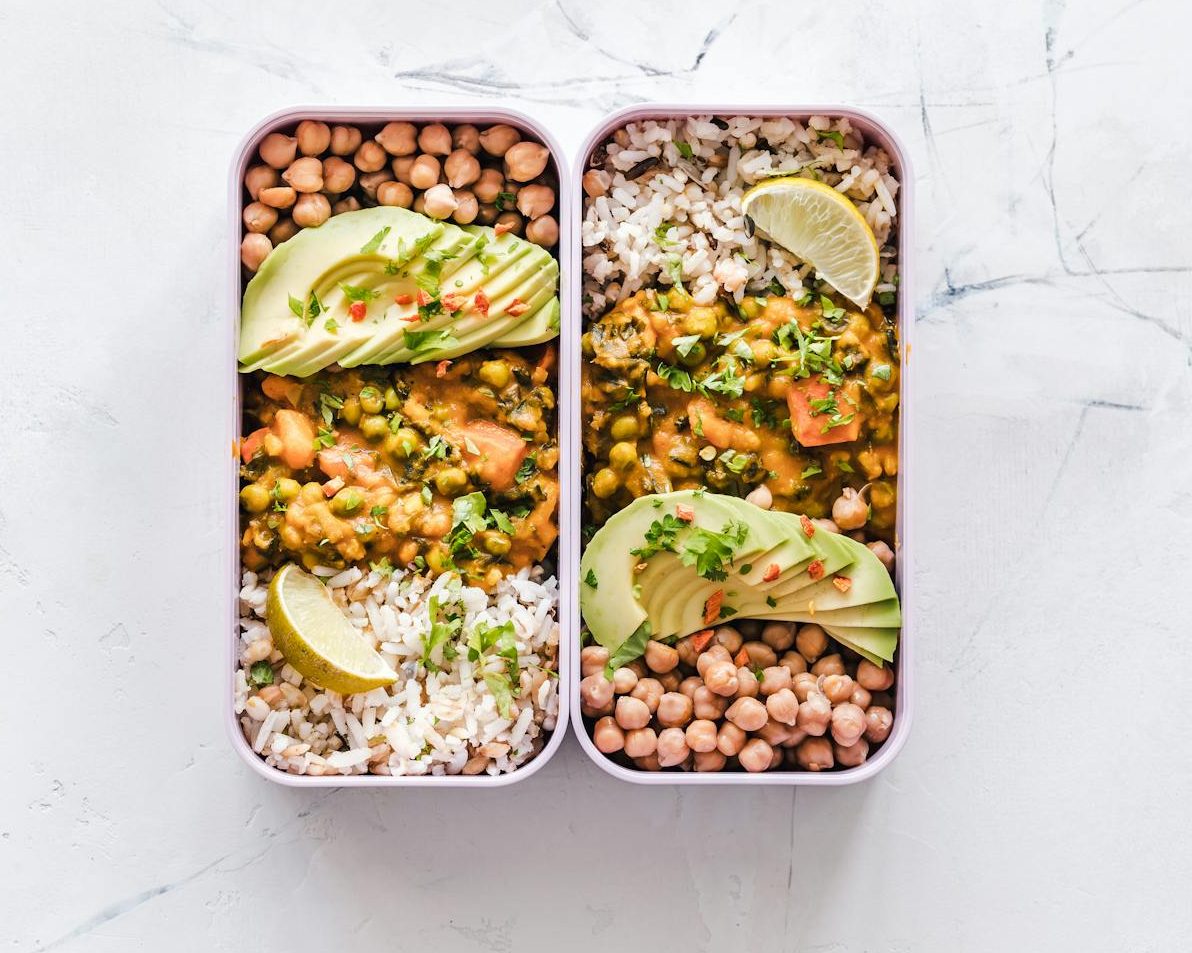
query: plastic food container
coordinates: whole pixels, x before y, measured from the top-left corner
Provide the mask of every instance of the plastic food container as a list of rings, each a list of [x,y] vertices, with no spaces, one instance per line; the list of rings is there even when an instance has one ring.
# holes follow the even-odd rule
[[[900,595],[903,623],[896,660],[896,709],[893,730],[879,751],[861,766],[830,772],[778,770],[757,773],[654,771],[625,768],[595,748],[581,713],[578,686],[581,647],[578,621],[573,619],[569,666],[574,684],[570,687],[573,727],[582,747],[600,768],[617,778],[638,784],[795,785],[837,786],[867,780],[883,769],[904,746],[910,727],[913,707],[914,594],[910,585],[913,574],[913,502],[909,475],[913,472],[912,429],[914,418],[914,377],[911,371],[914,323],[911,303],[913,178],[906,151],[894,133],[868,113],[841,106],[810,106],[678,105],[646,104],[624,109],[607,117],[585,140],[578,153],[564,216],[574,224],[575,233],[566,232],[564,241],[571,240],[567,265],[572,296],[565,310],[573,322],[564,326],[564,355],[571,354],[570,378],[579,386],[581,357],[578,339],[582,333],[582,249],[577,230],[583,218],[583,194],[580,181],[593,151],[619,127],[633,121],[680,119],[695,115],[736,116],[786,116],[803,121],[814,115],[846,117],[870,142],[882,146],[893,159],[900,183],[898,202],[899,288],[897,320],[901,346],[901,400],[895,582]],[[575,490],[567,500],[567,516],[573,528],[578,529],[582,515],[582,487],[578,470],[579,451],[577,431]],[[578,395],[569,395],[578,410]]]
[[[458,107],[406,109],[297,107],[269,115],[248,132],[233,155],[228,184],[227,306],[230,317],[225,360],[225,383],[230,396],[225,447],[230,447],[226,480],[225,620],[226,663],[223,687],[226,723],[234,749],[253,771],[270,781],[296,787],[497,787],[523,780],[537,772],[557,751],[566,733],[570,707],[572,654],[567,647],[578,640],[578,506],[573,489],[578,485],[577,457],[578,335],[570,332],[578,321],[578,290],[572,288],[571,249],[578,235],[567,165],[554,136],[527,116],[507,109]],[[491,124],[507,123],[548,146],[559,183],[561,329],[557,417],[560,458],[558,471],[561,484],[559,535],[555,550],[560,588],[559,712],[556,726],[541,752],[522,766],[507,774],[466,776],[296,775],[268,766],[251,748],[243,736],[234,709],[233,675],[238,660],[238,598],[241,576],[239,548],[239,457],[236,449],[241,427],[241,377],[237,368],[240,309],[243,290],[239,245],[242,237],[243,177],[262,139],[271,132],[291,129],[304,119],[377,128],[391,121]]]

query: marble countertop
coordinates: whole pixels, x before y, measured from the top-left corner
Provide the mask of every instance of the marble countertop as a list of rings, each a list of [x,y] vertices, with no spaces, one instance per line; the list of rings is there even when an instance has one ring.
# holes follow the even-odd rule
[[[1173,0],[1016,0],[1008,4],[925,0],[914,15],[871,0],[854,5],[508,2],[407,10],[395,3],[257,5],[181,0],[103,4],[24,1],[0,7],[0,145],[9,182],[0,214],[0,275],[9,314],[0,354],[0,621],[7,681],[0,712],[10,775],[0,794],[0,947],[14,951],[297,950],[377,946],[465,953],[607,948],[919,953],[1037,949],[1109,953],[1177,950],[1192,932],[1192,743],[1186,722],[1192,583],[1183,547],[1192,534],[1192,238],[1184,206],[1192,84],[1185,45],[1192,14]],[[620,784],[591,765],[573,739],[534,779],[480,796],[459,791],[300,792],[262,783],[231,752],[221,720],[223,620],[219,611],[223,413],[225,176],[235,143],[259,116],[295,102],[383,105],[479,102],[521,107],[549,125],[570,152],[607,110],[646,100],[850,103],[875,112],[907,142],[919,178],[914,270],[918,324],[917,716],[909,744],[874,782],[841,789],[646,789]]]

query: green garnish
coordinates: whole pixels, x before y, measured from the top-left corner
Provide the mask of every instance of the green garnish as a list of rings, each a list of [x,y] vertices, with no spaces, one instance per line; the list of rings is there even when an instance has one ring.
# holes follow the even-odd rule
[[[289,307],[292,313],[297,317],[305,320],[304,308],[302,302],[297,298],[292,295],[288,295],[288,301]]]
[[[660,520],[653,521],[645,534],[645,544],[638,548],[631,550],[631,554],[645,560],[662,551],[675,552],[675,543],[679,532],[688,525],[673,514],[664,514]]]
[[[274,673],[272,667],[268,661],[259,661],[252,664],[249,670],[248,678],[249,682],[255,686],[260,687],[273,684],[274,680]]]
[[[439,618],[440,610],[443,608],[437,596],[432,596],[429,601],[428,608],[428,614],[431,621],[431,629],[423,641],[423,650],[421,661],[428,671],[434,672],[439,670],[438,664],[432,661],[431,656],[438,647],[442,646],[462,629],[463,619],[459,615],[453,616],[449,615]]]
[[[334,446],[336,440],[336,436],[333,430],[325,427],[320,427],[317,435],[313,442],[315,450],[326,449]]]
[[[426,459],[444,459],[448,456],[449,446],[440,435],[434,435],[430,440],[426,449],[423,454]]]
[[[837,147],[843,149],[844,145],[843,137],[842,133],[836,130],[817,130],[817,136],[819,140],[827,139],[833,141]]]
[[[590,568],[587,572],[584,578],[584,583],[595,591],[598,587],[598,582],[597,577],[593,569]]]
[[[685,541],[679,555],[680,561],[687,566],[694,565],[699,575],[714,581],[726,579],[727,573],[723,566],[731,561],[736,548],[743,544],[748,535],[748,527],[744,522],[731,521],[719,533],[700,527],[695,527]]]
[[[679,153],[687,160],[692,160],[694,155],[691,145],[685,141],[675,141],[675,145]]]
[[[456,340],[448,330],[438,330],[415,331],[407,330],[403,331],[404,347],[416,353],[447,346]]]
[[[325,391],[320,394],[318,401],[320,413],[327,427],[331,427],[334,420],[335,412],[343,406],[344,399]]]
[[[496,527],[502,532],[509,534],[513,534],[515,529],[511,520],[505,513],[499,510],[493,509],[488,513],[493,520]]]
[[[889,381],[892,373],[891,366],[885,363],[874,366],[871,370],[872,375],[884,381]]]
[[[699,334],[692,334],[673,338],[672,343],[677,353],[682,357],[686,358],[697,343],[701,340]]]
[[[384,528],[384,525],[381,521],[387,517],[388,513],[388,506],[379,505],[372,507],[370,514],[378,527]]]
[[[494,204],[499,211],[507,211],[514,207],[516,200],[515,194],[507,192],[499,192],[496,197]]]
[[[390,226],[385,226],[379,231],[364,245],[360,248],[360,254],[371,254],[375,253],[391,230]]]
[[[370,568],[385,577],[391,577],[394,571],[394,567],[387,556],[376,562],[369,562]]]
[[[337,333],[340,325],[338,323],[335,319],[328,317],[324,323],[324,327],[328,332],[333,334]]]
[[[821,474],[823,471],[819,466],[813,465],[802,470],[800,478],[805,481],[810,477]]]
[[[521,483],[529,480],[537,470],[536,456],[531,454],[524,460],[515,477],[516,483]]]
[[[836,461],[836,466],[841,472],[848,473],[855,473],[854,469],[847,460],[842,459]]]
[[[340,288],[349,301],[356,302],[367,302],[375,299],[380,296],[380,292],[371,289],[344,283],[340,283]]]

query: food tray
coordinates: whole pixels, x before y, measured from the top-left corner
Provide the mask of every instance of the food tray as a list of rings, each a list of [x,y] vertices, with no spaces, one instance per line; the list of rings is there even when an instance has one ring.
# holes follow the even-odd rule
[[[224,514],[227,544],[224,568],[225,665],[222,670],[225,720],[233,747],[252,771],[271,781],[295,787],[494,787],[521,781],[538,771],[555,753],[566,735],[572,681],[570,644],[578,640],[578,505],[568,491],[578,485],[577,452],[578,337],[566,332],[578,319],[578,290],[572,288],[572,272],[566,267],[579,230],[572,217],[574,205],[561,197],[570,192],[569,170],[557,142],[547,130],[522,113],[499,108],[372,108],[294,106],[266,117],[247,133],[232,156],[228,186],[227,308],[231,319],[226,339],[225,384],[231,396],[223,453],[231,448],[226,474]],[[262,139],[271,132],[290,129],[303,119],[374,127],[392,121],[492,124],[504,122],[531,135],[548,147],[560,185],[559,226],[561,329],[557,421],[560,451],[559,477],[562,488],[556,558],[560,589],[558,619],[560,628],[559,679],[559,713],[554,730],[542,750],[523,766],[506,774],[465,776],[295,775],[269,766],[248,746],[236,718],[232,678],[237,663],[238,599],[241,576],[239,548],[239,456],[236,448],[241,426],[241,381],[236,364],[242,288],[240,249],[243,176]]]
[[[869,113],[841,106],[786,106],[644,104],[626,108],[607,117],[588,135],[576,156],[575,171],[565,198],[564,220],[575,224],[564,228],[565,268],[570,280],[565,312],[573,323],[564,325],[562,355],[573,362],[568,377],[578,387],[580,375],[582,320],[582,251],[578,230],[583,218],[583,192],[579,181],[595,148],[626,123],[648,119],[665,120],[698,115],[788,116],[802,121],[814,115],[845,117],[872,142],[883,147],[894,161],[900,182],[898,228],[900,286],[897,305],[897,319],[901,350],[901,393],[895,583],[899,592],[902,611],[902,627],[896,661],[896,715],[891,733],[875,756],[858,767],[826,772],[776,770],[757,773],[737,772],[650,771],[625,768],[598,750],[590,736],[581,713],[578,686],[580,674],[580,628],[573,617],[568,665],[573,683],[570,688],[573,727],[582,747],[599,767],[618,779],[638,784],[844,785],[871,778],[885,767],[904,746],[911,725],[913,705],[914,593],[910,584],[913,579],[913,532],[907,535],[914,516],[911,484],[914,377],[910,372],[913,346],[912,275],[913,177],[906,151],[895,134]],[[572,421],[577,445],[572,448],[576,483],[571,494],[564,498],[563,518],[577,537],[582,515],[582,479],[578,464],[581,420]],[[580,406],[577,396],[570,394],[574,414]]]

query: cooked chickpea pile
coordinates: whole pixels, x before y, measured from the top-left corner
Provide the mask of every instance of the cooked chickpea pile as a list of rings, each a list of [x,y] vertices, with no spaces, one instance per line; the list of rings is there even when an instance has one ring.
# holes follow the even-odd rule
[[[699,771],[743,770],[753,773],[785,767],[817,772],[861,765],[888,737],[894,721],[893,671],[837,650],[819,625],[746,620],[735,626],[720,626],[699,650],[699,636],[689,636],[672,645],[649,641],[643,657],[607,675],[608,649],[588,645],[581,651],[581,707],[598,750],[647,771],[671,768]]]
[[[254,273],[277,245],[293,236],[300,228],[320,226],[333,215],[379,205],[398,206],[461,225],[481,224],[512,232],[548,249],[558,243],[559,225],[556,216],[557,182],[546,145],[524,139],[520,131],[504,123],[482,129],[470,124],[390,122],[369,138],[360,127],[306,120],[299,123],[291,136],[278,131],[266,135],[259,147],[259,163],[248,167],[243,184],[250,200],[242,210],[246,232],[241,245],[241,260]]]

